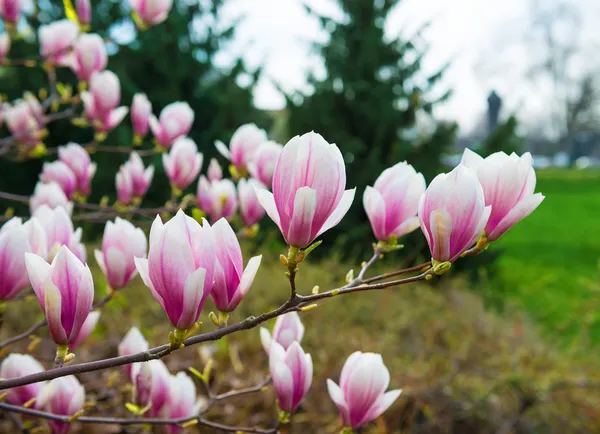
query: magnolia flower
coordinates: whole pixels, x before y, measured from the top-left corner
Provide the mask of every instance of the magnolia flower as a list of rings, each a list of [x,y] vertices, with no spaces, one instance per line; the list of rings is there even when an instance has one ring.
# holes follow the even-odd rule
[[[63,245],[50,265],[44,259],[32,253],[25,253],[25,263],[31,284],[47,319],[50,334],[55,343],[59,345],[67,345],[75,341],[81,329],[91,310],[94,296],[94,286],[92,276],[88,266],[80,261],[67,247]]]
[[[32,218],[23,225],[21,218],[14,217],[3,225],[0,231],[0,301],[5,301],[11,299],[22,290],[29,286],[29,281],[27,277],[24,253],[34,253],[46,258],[47,253],[47,246],[46,235],[42,227],[36,218]]]
[[[150,243],[148,259],[135,258],[135,263],[141,278],[165,311],[172,325],[180,330],[187,330],[194,326],[201,312],[205,299],[213,288],[216,249],[216,241],[212,230],[205,220],[202,225],[179,210],[175,216],[164,225],[158,215],[150,229]]]
[[[214,276],[215,280],[214,285],[210,294],[217,308],[222,312],[230,312],[236,309],[236,308],[247,293],[255,277],[261,262],[262,255],[256,256],[251,258],[244,269],[241,249],[236,236],[228,222],[224,218],[220,218],[212,227],[215,238],[218,242],[216,245],[216,259]]]
[[[129,172],[129,166],[126,162],[125,164],[121,165],[115,177],[115,183],[117,194],[117,198],[119,203],[123,205],[127,205],[131,203],[133,198],[133,185],[130,173]]]
[[[485,206],[483,190],[474,172],[462,165],[458,165],[452,172],[436,176],[420,200],[418,214],[421,228],[428,243],[433,260],[439,262],[454,262],[463,253],[475,243],[483,231],[490,215],[491,207]]]
[[[45,120],[42,108],[36,98],[28,93],[25,98],[15,103],[12,107],[8,107],[3,114],[7,127],[17,142],[32,146],[37,145],[46,133],[44,128]]]
[[[87,339],[94,330],[100,318],[100,311],[91,311],[82,326],[79,333],[72,343],[69,346],[69,350],[73,351],[77,347]]]
[[[225,179],[210,182],[202,175],[199,180],[197,191],[197,195],[199,207],[210,216],[210,221],[214,223],[221,218],[229,219],[234,215],[237,208],[236,191],[235,186],[231,180]]]
[[[5,33],[0,34],[0,62],[1,62],[5,59],[9,52],[11,44],[11,40],[9,34],[5,32]]]
[[[134,387],[135,400],[138,405],[143,408],[150,405],[150,409],[144,414],[149,417],[154,417],[158,416],[169,398],[171,376],[165,364],[160,360],[150,360],[152,361],[134,364],[132,368],[132,383]]]
[[[129,159],[127,163],[129,167],[129,172],[132,183],[134,197],[141,198],[145,195],[152,181],[154,173],[154,165],[149,165],[146,169],[139,154],[135,151],[130,154]]]
[[[150,116],[149,122],[150,128],[158,144],[166,148],[170,148],[176,140],[187,135],[191,129],[194,119],[194,112],[187,102],[174,102],[165,107],[160,114],[159,120],[154,115]]]
[[[173,0],[129,0],[131,6],[139,18],[139,19],[143,25],[149,27],[160,23],[166,20],[173,4]]]
[[[250,227],[254,225],[264,217],[265,211],[258,200],[256,192],[256,188],[266,188],[260,181],[251,178],[247,180],[243,178],[238,181],[238,199],[240,215],[246,227]]]
[[[386,241],[392,236],[398,238],[414,230],[420,226],[417,214],[419,199],[426,189],[425,179],[422,174],[416,172],[414,168],[405,162],[401,162],[383,171],[376,181],[373,187],[367,186],[363,198],[364,207],[376,237],[379,241]]]
[[[196,390],[194,383],[190,377],[183,372],[180,372],[170,378],[169,396],[163,410],[166,417],[171,419],[186,418],[198,414],[200,410],[201,404],[197,399]],[[168,429],[169,434],[175,434],[180,432],[181,428],[176,425],[170,425]]]
[[[266,141],[259,146],[253,158],[249,163],[248,168],[251,175],[270,188],[272,184],[273,175],[276,163],[283,148],[282,145],[273,141]]]
[[[74,56],[73,69],[79,80],[85,81],[89,81],[93,73],[102,71],[106,68],[108,59],[104,41],[98,34],[83,34],[79,36],[74,48]]]
[[[72,253],[84,263],[86,256],[85,246],[81,243],[81,237],[82,233],[81,228],[74,230],[73,223],[63,207],[59,207],[52,209],[45,205],[41,205],[35,212],[33,216],[37,218],[46,235],[48,254],[48,260],[52,261],[59,250],[62,246],[67,246]]]
[[[350,207],[354,198],[355,189],[344,191],[346,180],[345,167],[341,153],[335,144],[330,144],[319,134],[312,132],[293,138],[287,143],[277,161],[273,177],[273,194],[264,189],[256,189],[258,199],[271,219],[278,225],[287,243],[291,246],[301,248],[308,246],[321,234],[339,223]]]
[[[149,350],[149,345],[138,328],[134,326],[126,334],[118,347],[118,352],[119,356],[127,356]],[[133,365],[129,364],[124,366],[127,376],[133,384],[134,383],[132,372]]]
[[[207,173],[207,177],[209,181],[218,181],[222,179],[223,177],[222,169],[218,162],[215,158],[212,158],[208,167]]]
[[[56,415],[72,416],[82,410],[85,400],[85,390],[83,386],[73,375],[54,379],[44,385],[38,396],[36,402],[36,408]],[[69,422],[59,422],[50,420],[49,423],[53,434],[68,434],[70,427]]]
[[[339,409],[344,426],[358,428],[380,416],[384,412],[393,404],[401,393],[401,389],[385,392],[389,385],[390,375],[380,354],[370,353],[362,353],[357,351],[348,357],[341,372],[339,386],[330,379],[326,381],[331,398]]]
[[[301,343],[305,329],[297,312],[289,312],[278,317],[273,328],[272,335],[266,328],[262,327],[260,329],[260,336],[261,342],[266,353],[269,354],[271,345],[272,342],[276,342],[286,350],[290,347],[293,342]]]
[[[47,62],[60,66],[70,66],[72,59],[72,50],[79,33],[79,29],[75,23],[68,19],[62,19],[39,27],[38,34],[40,45],[40,54],[44,57]]]
[[[113,129],[119,125],[128,112],[128,107],[124,106],[119,106],[121,96],[120,83],[118,78],[112,71],[104,70],[106,71],[92,73],[90,80],[89,91],[85,91],[81,93],[81,98],[84,104],[86,117],[93,122],[94,127],[97,132],[105,133]]]
[[[244,174],[247,172],[249,163],[253,160],[254,155],[261,144],[267,141],[267,134],[263,129],[259,129],[255,124],[246,124],[239,127],[233,135],[230,141],[229,150],[223,142],[216,140],[215,145],[216,149],[226,158],[232,162],[240,174]]]
[[[102,241],[102,250],[95,250],[95,258],[106,277],[109,285],[113,290],[122,289],[136,274],[136,270],[134,258],[139,257],[141,258],[146,256],[147,248],[146,236],[142,230],[134,226],[129,221],[116,217],[115,222],[109,221],[106,224]]]
[[[131,118],[134,134],[141,138],[145,136],[149,129],[149,121],[152,114],[152,105],[145,93],[138,93],[134,95],[131,110]]]
[[[20,16],[22,7],[21,0],[0,0],[0,16],[4,22],[14,26],[17,22]]]
[[[280,409],[291,414],[296,409],[304,397],[308,392],[311,386],[313,375],[313,365],[311,355],[305,353],[297,341],[293,342],[286,351],[278,342],[271,342],[269,358],[270,372],[277,397]]]
[[[164,169],[172,185],[181,190],[187,188],[196,178],[200,172],[203,161],[203,155],[199,153],[196,143],[191,139],[183,137],[176,141],[168,154],[162,155]]]
[[[24,354],[10,353],[0,366],[0,378],[6,380],[25,376],[45,371],[43,367],[32,355]],[[40,382],[18,387],[7,390],[6,401],[13,405],[22,406],[38,396],[39,392],[44,386],[46,382]]]
[[[77,180],[76,176],[66,163],[60,161],[56,161],[49,163],[43,163],[42,172],[39,179],[44,183],[50,183],[54,182],[58,184],[68,199],[71,199],[77,188]]]
[[[47,206],[51,209],[59,208],[60,207],[64,209],[68,216],[72,214],[73,204],[67,197],[59,184],[55,182],[46,183],[38,182],[35,187],[33,195],[30,198],[30,214],[35,214],[36,210],[43,206]]]
[[[532,158],[529,151],[519,158],[514,152],[510,156],[502,152],[496,152],[485,159],[469,149],[465,149],[462,159],[462,164],[474,170],[483,189],[485,205],[491,206],[491,213],[484,230],[487,241],[495,241],[521,220],[533,212],[545,198],[541,193],[534,194],[536,177],[532,164]]]
[[[96,164],[91,161],[88,151],[78,144],[71,142],[66,145],[58,148],[59,159],[67,165],[75,175],[77,182],[77,191],[84,197],[89,195],[91,191],[91,182],[96,172],[97,167]]]
[[[76,10],[78,19],[80,23],[83,27],[89,26],[91,24],[92,12],[90,0],[76,0]]]

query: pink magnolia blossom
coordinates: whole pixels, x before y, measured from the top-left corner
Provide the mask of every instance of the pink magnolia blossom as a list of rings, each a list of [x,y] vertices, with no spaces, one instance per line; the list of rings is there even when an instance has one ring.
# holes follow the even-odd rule
[[[423,175],[416,172],[414,168],[405,162],[401,162],[383,171],[376,181],[373,187],[367,186],[363,198],[364,207],[376,238],[381,241],[386,241],[392,236],[398,238],[414,230],[419,227],[419,221],[417,215],[419,199],[426,189],[426,185]]]
[[[265,211],[258,200],[256,192],[257,188],[265,189],[265,186],[258,180],[251,178],[247,180],[243,178],[239,180],[237,189],[238,195],[239,213],[246,227],[250,227],[257,223],[264,217]]]
[[[129,356],[149,349],[149,345],[138,328],[134,326],[127,333],[122,340],[118,347],[118,352],[119,356]],[[129,380],[133,383],[134,381],[132,373],[133,364],[124,365],[125,371]]]
[[[71,199],[77,188],[77,179],[75,174],[66,163],[59,160],[49,163],[43,163],[42,172],[39,179],[44,183],[50,183],[54,182],[58,184],[68,199]]]
[[[212,230],[205,220],[202,225],[179,209],[175,217],[163,224],[159,216],[157,216],[150,230],[150,243],[148,259],[135,258],[135,263],[142,280],[165,311],[172,325],[180,330],[186,330],[194,326],[201,312],[205,299],[213,288],[216,250],[216,241]]]
[[[77,191],[84,197],[89,195],[91,191],[91,182],[96,172],[97,167],[96,164],[91,161],[88,151],[78,144],[71,142],[66,145],[59,147],[58,151],[59,159],[67,165],[75,175],[77,182]]]
[[[123,205],[128,205],[132,202],[133,196],[133,184],[130,172],[130,166],[126,163],[121,165],[115,177],[115,183],[117,194],[117,198],[119,203]]]
[[[24,354],[10,353],[0,366],[0,378],[6,380],[42,372],[44,371],[43,366],[34,358],[30,355]],[[18,387],[7,390],[6,402],[13,405],[22,406],[38,396],[46,382],[40,382]]]
[[[98,34],[81,34],[74,46],[74,54],[73,69],[79,80],[87,82],[90,80],[93,73],[104,71],[107,65],[108,59],[104,41]]]
[[[170,378],[169,396],[164,408],[165,417],[172,419],[185,418],[193,416],[199,413],[201,407],[201,403],[197,399],[195,384],[191,378],[183,372],[180,372]],[[177,434],[183,430],[176,425],[169,425],[167,431],[170,434]]]
[[[22,0],[0,0],[0,16],[4,22],[10,24],[14,26],[17,22],[21,14]]]
[[[5,59],[9,52],[11,45],[11,40],[9,34],[5,32],[5,33],[0,34],[0,63]]]
[[[218,140],[215,142],[215,146],[218,151],[234,165],[241,174],[246,173],[250,162],[254,159],[254,155],[261,144],[267,141],[267,135],[265,131],[259,128],[254,124],[246,124],[239,127],[233,135],[230,141],[229,148],[222,142]]]
[[[385,412],[397,399],[403,390],[398,389],[385,392],[389,385],[390,375],[380,354],[370,353],[362,353],[357,351],[348,357],[341,372],[339,386],[330,379],[326,381],[331,398],[339,409],[344,426],[358,428],[375,419]]]
[[[134,133],[136,136],[143,137],[148,133],[149,127],[149,121],[152,114],[152,105],[145,93],[138,93],[134,95],[131,110],[131,119]]]
[[[168,178],[173,186],[182,190],[188,187],[196,178],[200,172],[203,161],[203,155],[199,153],[196,143],[191,139],[183,137],[176,141],[168,154],[163,154],[163,165]]]
[[[279,406],[285,412],[292,413],[298,406],[311,387],[313,376],[313,365],[311,355],[305,353],[299,343],[295,340],[286,350],[276,342],[272,341],[270,348],[269,361],[270,371],[273,383],[278,400]]]
[[[106,224],[102,241],[102,250],[95,250],[95,258],[106,277],[109,285],[113,290],[121,289],[126,286],[131,279],[137,274],[134,257],[146,257],[147,247],[146,237],[142,229],[136,227],[128,221],[120,218],[116,216],[115,222],[109,221]]]
[[[129,109],[125,106],[119,106],[121,96],[120,83],[118,77],[111,71],[105,70],[101,72],[95,72],[91,74],[89,91],[85,91],[81,93],[81,98],[84,104],[86,117],[93,122],[94,127],[97,132],[106,133],[118,126],[127,114]]]
[[[63,245],[50,265],[44,259],[32,253],[25,253],[25,259],[27,271],[32,286],[48,322],[50,334],[55,343],[59,345],[65,345],[74,342],[79,334],[81,329],[91,310],[94,296],[94,285],[91,273],[87,265],[81,262],[67,247]]]
[[[59,250],[63,246],[67,246],[69,249],[80,261],[85,262],[86,258],[86,252],[85,247],[81,241],[82,232],[81,228],[74,229],[71,219],[63,207],[59,207],[52,209],[45,205],[41,205],[32,216],[38,220],[46,235],[47,249],[48,253],[47,257],[48,261],[52,261]]]
[[[55,182],[46,183],[38,182],[35,187],[33,195],[30,198],[30,212],[33,216],[36,210],[45,205],[51,209],[54,209],[60,207],[64,209],[68,216],[72,214],[73,204],[67,197],[59,184]]]
[[[54,379],[45,384],[38,396],[35,404],[37,409],[57,415],[72,416],[82,410],[85,402],[85,391],[84,386],[72,375]],[[70,429],[70,424],[66,422],[48,421],[53,434],[67,434]]]
[[[154,167],[152,164],[145,168],[141,156],[135,151],[130,154],[128,162],[129,168],[129,173],[131,177],[134,197],[142,198],[146,193],[152,181],[154,173]]]
[[[159,24],[166,20],[173,4],[173,0],[128,0],[132,8],[137,14],[141,22],[147,27]]]
[[[286,350],[290,347],[293,342],[301,343],[305,329],[297,312],[289,312],[278,317],[275,323],[272,333],[262,326],[260,329],[260,336],[261,342],[267,355],[270,353],[271,342],[276,342]]]
[[[224,218],[220,218],[212,227],[215,238],[218,242],[216,246],[215,280],[213,288],[210,294],[216,307],[222,312],[230,312],[236,309],[239,304],[247,293],[254,280],[262,259],[262,255],[252,257],[248,262],[244,270],[241,248],[235,234],[228,222]]]
[[[26,94],[24,98],[6,109],[4,113],[4,117],[7,127],[17,142],[32,146],[37,145],[43,137],[45,133],[44,124],[45,126],[45,119],[42,108],[38,100],[32,94]]]
[[[216,159],[212,158],[208,167],[207,173],[207,177],[209,181],[218,181],[222,179],[223,177],[222,169],[220,165]]]
[[[270,188],[272,186],[272,182],[275,165],[282,151],[283,147],[282,145],[273,141],[266,141],[259,146],[253,158],[249,163],[248,168],[251,175]]]
[[[132,383],[135,388],[135,392],[136,404],[143,408],[151,404],[145,415],[149,417],[154,417],[158,416],[169,398],[171,376],[165,364],[160,360],[153,360],[151,361],[134,364],[132,368]]]
[[[91,24],[92,14],[92,10],[90,0],[76,0],[76,10],[79,21],[82,26],[88,26]]]
[[[158,144],[166,148],[170,148],[176,140],[187,135],[191,129],[194,119],[194,112],[187,102],[175,102],[167,105],[161,112],[158,120],[154,115],[150,116],[149,122],[150,128]]]
[[[532,164],[532,155],[528,152],[519,157],[514,152],[510,156],[502,152],[497,152],[484,159],[473,151],[465,149],[462,159],[462,164],[475,171],[483,190],[486,205],[491,206],[491,213],[485,228],[485,235],[488,241],[495,241],[521,220],[533,212],[545,198],[541,193],[534,194],[536,182],[536,176]]]
[[[436,176],[420,200],[418,213],[421,228],[429,245],[430,251],[433,259],[439,262],[454,261],[477,241],[478,237],[482,234],[489,217],[491,208],[485,206],[483,190],[474,172],[463,165],[459,165],[449,173]]]
[[[264,189],[256,189],[258,199],[271,219],[278,225],[287,243],[293,247],[302,248],[308,246],[321,234],[339,223],[351,206],[355,193],[355,189],[344,191],[346,183],[346,176],[343,158],[337,146],[329,143],[319,134],[312,132],[293,138],[287,143],[276,163],[273,179],[273,194]]]
[[[0,231],[0,301],[4,301],[9,300],[29,285],[29,280],[27,277],[24,253],[33,253],[38,254],[45,258],[47,254],[47,246],[46,235],[42,227],[36,218],[32,218],[23,225],[21,218],[14,217],[3,225]]]
[[[73,351],[77,347],[82,343],[89,337],[96,327],[101,315],[99,311],[91,311],[84,322],[81,328],[79,333],[73,342],[69,346],[69,350]]]
[[[72,52],[79,33],[79,28],[73,21],[66,19],[62,19],[39,27],[38,34],[40,45],[40,53],[47,62],[60,66],[71,66],[73,59]]]
[[[237,208],[236,191],[235,186],[231,180],[225,179],[210,182],[203,176],[201,176],[198,184],[197,195],[199,207],[210,216],[211,224],[223,217],[229,219],[234,215]]]

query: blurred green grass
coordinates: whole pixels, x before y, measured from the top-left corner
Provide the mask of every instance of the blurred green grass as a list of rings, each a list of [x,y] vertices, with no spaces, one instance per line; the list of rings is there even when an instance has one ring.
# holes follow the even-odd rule
[[[569,169],[549,169],[537,171],[538,182],[536,190],[547,197],[535,212],[517,225],[498,242],[497,247],[503,251],[498,259],[499,273],[491,282],[493,290],[499,291],[499,297],[523,309],[549,334],[568,346],[582,348],[589,344],[600,345],[600,275],[598,266],[600,258],[600,171],[581,171]]]

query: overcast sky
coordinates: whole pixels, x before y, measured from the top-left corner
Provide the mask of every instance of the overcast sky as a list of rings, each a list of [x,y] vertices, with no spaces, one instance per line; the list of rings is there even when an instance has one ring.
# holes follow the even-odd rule
[[[446,77],[446,84],[454,89],[454,97],[435,112],[438,116],[458,121],[463,130],[469,130],[477,123],[486,109],[486,98],[491,88],[496,88],[505,99],[506,112],[517,111],[523,116],[531,116],[544,102],[539,96],[544,90],[536,89],[534,93],[515,77],[518,67],[526,64],[524,49],[500,50],[512,38],[522,46],[531,18],[526,0],[403,0],[386,24],[386,32],[390,37],[399,34],[410,35],[411,31],[429,20],[433,23],[425,35],[431,46],[425,65],[426,71],[432,71],[450,60],[453,64]],[[224,12],[225,17],[245,15],[245,19],[239,27],[236,39],[227,52],[223,53],[221,60],[225,65],[232,54],[241,54],[250,66],[265,64],[264,73],[255,96],[258,108],[277,109],[284,107],[284,100],[272,82],[278,82],[285,90],[304,89],[306,70],[322,71],[319,59],[310,53],[309,41],[326,39],[317,22],[305,13],[301,0],[230,0]],[[304,0],[317,10],[335,16],[341,16],[333,0]],[[600,0],[571,0],[589,6],[600,4]],[[597,34],[597,20],[591,29]],[[497,70],[506,66],[506,72]],[[593,21],[590,17],[586,17],[587,22]]]

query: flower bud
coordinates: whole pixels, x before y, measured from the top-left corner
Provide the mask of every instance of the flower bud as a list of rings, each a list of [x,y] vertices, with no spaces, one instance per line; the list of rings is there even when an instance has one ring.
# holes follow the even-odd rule
[[[45,205],[41,205],[35,212],[33,216],[37,218],[46,235],[47,248],[48,252],[48,261],[52,261],[59,250],[63,246],[67,246],[72,253],[81,261],[84,262],[86,258],[86,253],[85,248],[81,242],[81,227],[74,231],[73,223],[63,207],[59,207],[52,209]]]
[[[142,258],[146,256],[147,248],[146,236],[143,231],[126,220],[116,217],[115,222],[109,221],[106,224],[102,241],[102,250],[95,250],[95,258],[106,277],[109,285],[114,290],[120,289],[126,286],[131,279],[136,275],[135,257]]]
[[[223,177],[222,169],[218,162],[215,158],[212,158],[208,167],[207,173],[207,177],[209,181],[218,181],[222,179]]]
[[[286,350],[290,347],[293,342],[301,343],[305,329],[297,312],[289,312],[278,317],[273,328],[272,335],[266,328],[262,327],[260,329],[260,334],[261,342],[266,353],[270,354],[270,347],[272,342],[276,342]]]
[[[134,197],[142,198],[146,193],[152,181],[154,173],[154,165],[149,165],[146,169],[141,158],[137,152],[131,152],[128,162],[129,168],[129,173],[131,177]]]
[[[135,257],[136,266],[142,279],[156,300],[164,309],[172,325],[180,330],[190,329],[197,321],[205,300],[213,286],[216,250],[214,234],[206,221],[202,225],[179,209],[175,217],[163,224],[159,216],[157,216],[150,230],[150,243],[148,259]]]
[[[171,376],[165,364],[160,360],[153,360],[151,361],[135,364],[132,368],[132,379],[135,390],[136,403],[143,408],[149,405],[151,406],[144,416],[153,417],[158,416],[169,398]]]
[[[36,403],[36,408],[56,415],[72,416],[82,410],[85,402],[85,391],[84,387],[73,375],[56,378],[45,384],[37,398]],[[69,422],[48,421],[53,434],[66,434],[69,430]]]
[[[69,350],[73,351],[77,347],[87,339],[94,330],[100,318],[100,311],[91,311],[82,326],[79,333],[73,342],[69,346]]]
[[[249,171],[252,176],[270,188],[272,186],[272,182],[275,165],[283,148],[282,145],[273,141],[266,141],[259,146],[253,158],[249,164]]]
[[[364,207],[376,238],[381,241],[386,241],[392,236],[398,238],[414,230],[419,227],[419,221],[417,215],[419,199],[426,189],[426,185],[423,175],[416,172],[414,168],[405,162],[401,162],[383,171],[376,181],[373,187],[367,186],[363,198]]]
[[[9,34],[5,32],[5,33],[0,34],[0,63],[5,59],[9,52],[11,44],[11,40]]]
[[[92,73],[90,80],[90,86],[89,91],[81,92],[81,98],[84,104],[86,116],[90,121],[92,121],[97,132],[107,132],[119,125],[128,112],[129,108],[124,106],[118,107],[121,95],[120,84],[118,77],[112,71],[104,70],[105,71]]]
[[[265,186],[258,180],[251,178],[247,180],[243,178],[238,181],[238,199],[240,215],[245,226],[250,227],[257,223],[265,216],[265,210],[259,203],[256,192],[256,188],[265,188]]]
[[[78,39],[74,48],[74,56],[73,69],[79,80],[89,82],[93,73],[104,71],[107,65],[108,58],[104,42],[100,36],[96,34],[82,34]]]
[[[152,113],[152,105],[145,93],[138,93],[134,95],[131,110],[131,118],[134,134],[140,137],[144,137],[147,133],[149,129],[149,120]]]
[[[62,161],[55,161],[50,163],[44,163],[40,177],[40,180],[44,183],[56,182],[61,188],[68,199],[71,199],[77,188],[77,179],[73,171]]]
[[[430,251],[433,259],[438,262],[454,262],[463,253],[474,244],[482,233],[489,217],[491,209],[485,206],[482,188],[474,172],[461,164],[449,173],[436,176],[420,200],[418,214],[421,228],[429,245]]]
[[[20,16],[22,7],[21,0],[0,0],[0,16],[5,23],[8,23],[14,26],[17,22]]]
[[[273,383],[277,396],[280,409],[291,414],[296,409],[304,397],[308,392],[311,386],[313,375],[313,365],[311,355],[305,353],[298,342],[293,342],[287,350],[277,343],[273,341],[270,348],[269,361],[270,371]]]
[[[33,253],[38,254],[45,258],[47,254],[47,244],[45,232],[36,218],[32,218],[23,225],[20,218],[14,217],[5,223],[0,230],[0,301],[5,301],[12,298],[29,285],[29,281],[27,277],[25,261],[24,257],[25,253]]]
[[[51,209],[62,207],[68,215],[71,215],[73,207],[73,203],[68,201],[69,200],[62,189],[60,185],[55,182],[47,183],[37,182],[33,195],[30,198],[30,214],[35,214],[36,210],[43,206],[47,206]]]
[[[25,261],[28,275],[32,286],[48,322],[50,334],[55,343],[59,345],[65,345],[74,342],[91,310],[94,296],[94,286],[91,273],[87,265],[81,262],[67,247],[63,245],[50,265],[44,259],[32,253],[25,253]]]
[[[485,228],[485,234],[487,241],[495,241],[521,220],[533,212],[545,198],[541,193],[534,194],[536,182],[536,176],[533,168],[531,154],[528,152],[519,157],[513,152],[510,156],[502,152],[497,152],[484,159],[473,151],[465,149],[462,159],[462,164],[475,171],[478,179],[482,187],[486,205],[491,207],[491,213]]]
[[[216,149],[235,166],[240,173],[247,173],[249,163],[254,159],[254,155],[261,144],[267,141],[267,134],[263,129],[259,129],[255,124],[246,124],[239,127],[235,132],[231,138],[229,148],[223,143],[219,141],[215,142]]]
[[[339,409],[344,427],[358,428],[375,419],[385,412],[397,399],[403,390],[399,389],[385,392],[389,385],[390,375],[380,354],[370,353],[362,353],[357,351],[348,357],[341,372],[339,386],[330,379],[327,380],[328,390],[331,398]]]
[[[42,138],[45,120],[42,107],[35,97],[28,95],[27,97],[19,101],[7,108],[4,114],[4,118],[6,122],[7,127],[17,142],[25,144],[30,146],[34,146],[38,144]]]
[[[273,177],[273,194],[264,189],[256,189],[258,199],[271,219],[278,225],[286,241],[290,246],[301,248],[308,246],[321,234],[339,223],[350,207],[354,198],[355,189],[344,191],[346,180],[345,166],[341,153],[335,144],[330,144],[319,134],[312,132],[293,138],[287,143],[277,161]]]
[[[126,334],[118,347],[118,352],[119,356],[129,356],[149,349],[149,345],[138,328],[134,326]],[[133,365],[124,365],[127,376],[132,383],[134,382],[132,371]]]
[[[224,218],[220,218],[212,227],[215,238],[218,242],[216,248],[215,280],[211,295],[216,307],[222,312],[232,312],[239,304],[248,291],[255,277],[261,262],[262,255],[256,256],[250,259],[245,269],[243,266],[243,259],[241,249],[236,236],[228,222]]]
[[[201,404],[197,401],[196,389],[193,381],[185,372],[180,372],[170,378],[169,396],[166,404],[164,408],[165,416],[171,419],[177,419],[190,417],[199,413]],[[174,434],[178,433],[182,430],[178,426],[174,425],[169,426],[169,433]]]
[[[225,179],[210,182],[202,175],[199,180],[197,192],[199,207],[210,216],[210,221],[214,223],[221,218],[229,219],[234,215],[237,208],[236,191],[235,186],[231,180]]]
[[[40,45],[40,54],[44,57],[45,61],[60,66],[70,66],[73,60],[72,51],[79,32],[77,25],[73,21],[66,19],[62,19],[39,27],[38,34]]]
[[[77,182],[77,191],[83,196],[88,196],[91,191],[91,182],[96,172],[97,167],[95,163],[92,163],[88,151],[78,144],[71,142],[66,145],[59,147],[58,151],[59,159],[67,165],[75,175]]]
[[[137,14],[142,24],[149,27],[150,26],[156,25],[166,20],[173,4],[173,0],[130,0],[130,4],[132,8]]]
[[[194,119],[194,112],[187,102],[175,102],[168,105],[161,111],[159,119],[152,115],[149,120],[150,128],[158,144],[166,148],[170,148],[176,140],[187,135],[191,129]]]
[[[126,162],[125,164],[121,165],[117,173],[115,178],[115,182],[117,193],[117,198],[119,203],[123,205],[129,205],[133,198],[133,184],[129,170],[129,166]]]
[[[10,353],[0,366],[0,378],[7,380],[37,373],[45,371],[43,367],[35,358],[27,354],[22,354]],[[46,382],[38,382],[10,389],[8,389],[6,399],[8,403],[13,405],[22,406],[38,396],[39,393],[44,386]]]
[[[182,190],[188,187],[196,178],[200,172],[203,160],[203,155],[199,152],[196,144],[191,138],[181,138],[176,141],[168,154],[163,154],[163,165],[166,173],[172,185]]]
[[[88,26],[91,24],[92,14],[92,10],[90,0],[76,0],[76,10],[79,21],[82,26]]]

